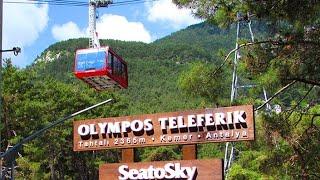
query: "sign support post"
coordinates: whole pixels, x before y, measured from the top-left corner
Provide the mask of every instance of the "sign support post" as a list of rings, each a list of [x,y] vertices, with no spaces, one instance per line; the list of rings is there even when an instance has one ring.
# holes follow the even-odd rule
[[[193,145],[184,145],[182,146],[182,150],[183,160],[192,160],[197,159],[197,145],[195,144],[191,144]]]
[[[122,149],[122,161],[120,162],[125,163],[130,163],[134,162],[134,148],[125,148],[127,149]]]

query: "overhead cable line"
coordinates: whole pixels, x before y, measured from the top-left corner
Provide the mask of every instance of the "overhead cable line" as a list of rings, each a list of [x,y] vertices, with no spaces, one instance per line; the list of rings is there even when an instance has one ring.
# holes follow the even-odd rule
[[[79,1],[72,1],[54,0],[35,0],[17,1],[12,1],[8,0],[3,2],[6,4],[31,4],[38,5],[45,4],[59,6],[70,6],[83,7],[87,7],[89,4],[87,2]],[[159,0],[128,0],[126,1],[122,1],[114,2],[108,6],[110,6],[110,7],[114,6],[131,5],[143,3],[148,2],[152,2],[157,1]]]
[[[108,5],[111,7],[115,6],[130,5],[139,4],[147,2],[151,2],[160,1],[158,0],[135,0],[133,1],[129,2],[131,1],[116,2],[112,4]]]
[[[87,2],[75,1],[70,1],[66,0],[68,1],[54,0],[27,0],[23,1],[4,1],[4,3],[11,4],[41,4],[58,5],[64,5],[68,6],[66,5],[75,6],[87,6],[88,4]]]

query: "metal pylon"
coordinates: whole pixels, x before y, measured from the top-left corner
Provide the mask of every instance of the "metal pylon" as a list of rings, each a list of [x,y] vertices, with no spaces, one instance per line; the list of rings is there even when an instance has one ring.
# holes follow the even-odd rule
[[[245,20],[248,26],[251,38],[251,42],[254,42],[254,35],[251,26],[250,14],[249,13],[245,16],[248,18],[245,18],[241,17],[240,13],[237,13],[237,23],[236,40],[236,44],[235,48],[236,50],[234,55],[233,66],[232,83],[231,87],[230,104],[232,105],[234,101],[237,98],[238,94],[238,88],[251,88],[256,86],[254,85],[239,85],[239,78],[237,74],[237,69],[239,58],[240,60],[240,55],[239,44],[238,44],[240,36],[240,30],[241,22]],[[224,172],[226,175],[235,157],[235,143],[233,142],[227,142],[225,146],[224,167]],[[263,91],[265,102],[268,99],[266,90],[263,87]],[[271,110],[271,106],[267,103],[267,110]]]
[[[97,8],[104,7],[108,7],[109,4],[112,4],[112,0],[89,0],[89,12],[88,16],[89,36],[89,48],[100,48],[100,44],[97,32],[96,31],[96,19],[98,18],[97,15]]]
[[[88,16],[89,18],[88,22],[89,30],[89,48],[91,48],[100,47],[99,40],[97,40],[96,31],[96,4],[95,0],[89,0],[89,12]]]
[[[240,20],[238,20],[237,24],[236,39],[236,44],[235,48],[237,49],[235,52],[234,56],[233,65],[232,83],[231,87],[230,104],[232,104],[237,96],[238,83],[237,68],[238,61],[239,57],[239,52],[238,48],[239,46],[238,42],[240,33]],[[234,158],[234,143],[232,142],[227,142],[225,146],[224,166],[224,173],[226,174],[231,165],[232,162]],[[237,14],[237,19],[239,19],[239,15],[240,16],[238,12]]]

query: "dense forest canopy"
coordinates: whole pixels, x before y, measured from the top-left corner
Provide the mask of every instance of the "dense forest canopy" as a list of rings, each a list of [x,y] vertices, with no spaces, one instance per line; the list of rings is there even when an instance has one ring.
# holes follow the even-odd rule
[[[189,33],[178,32],[171,35],[172,40],[163,39],[150,44],[109,40],[103,40],[101,44],[110,46],[128,62],[129,76],[129,88],[124,90],[113,90],[98,92],[92,89],[73,75],[73,63],[75,49],[87,47],[88,39],[83,38],[64,41],[52,45],[41,54],[32,65],[24,69],[20,69],[12,65],[10,60],[4,61],[3,78],[4,76],[3,112],[2,117],[4,122],[2,129],[2,151],[18,142],[23,138],[44,127],[51,122],[83,108],[110,98],[116,100],[110,105],[104,106],[76,118],[76,119],[85,119],[101,117],[114,117],[128,115],[178,111],[179,110],[202,108],[212,106],[212,100],[198,96],[191,96],[179,88],[178,81],[181,73],[195,62],[210,64],[218,60],[213,58],[218,56],[217,50],[209,51],[204,50],[208,41],[196,45],[182,39]],[[108,162],[120,162],[120,150],[112,150],[93,152],[72,152],[72,123],[68,122],[49,131],[42,136],[24,146],[20,152],[21,157],[17,159],[16,177],[31,179],[68,179],[72,178],[81,179],[97,179],[99,165]],[[135,158],[140,161],[181,159],[181,146],[169,146],[160,148],[146,148],[138,149]],[[208,24],[204,29],[201,24],[195,30],[212,39],[224,38],[226,32],[212,31]],[[202,156],[206,157],[215,155],[223,157],[219,145],[203,145],[198,148],[203,149],[206,154],[208,149],[213,150],[207,155]],[[216,45],[217,49],[221,49],[232,44],[232,38],[228,42]],[[185,42],[176,42],[180,39]]]
[[[109,117],[160,112],[166,112],[207,107],[229,106],[232,64],[232,58],[224,59],[229,51],[234,48],[237,20],[242,20],[244,25],[251,20],[256,43],[247,45],[250,39],[248,30],[241,32],[245,35],[238,41],[242,45],[238,73],[243,82],[254,84],[255,88],[241,90],[234,104],[253,104],[257,107],[264,103],[262,92],[263,87],[267,90],[269,97],[276,93],[282,88],[290,84],[269,102],[273,108],[276,104],[281,107],[282,112],[267,111],[263,108],[256,112],[256,141],[236,143],[236,158],[227,175],[228,179],[318,179],[320,166],[320,111],[319,100],[320,32],[319,1],[237,1],[175,0],[177,5],[192,8],[197,16],[204,18],[206,22],[192,26],[149,44],[137,42],[128,42],[109,40],[103,40],[101,44],[110,46],[128,62],[129,76],[129,88],[125,90],[113,90],[98,92],[90,88],[84,83],[74,77],[72,71],[75,49],[87,47],[88,40],[83,38],[60,42],[52,45],[41,54],[32,65],[24,69],[15,68],[9,60],[5,60],[2,74],[3,102],[1,130],[2,139],[1,144],[2,152],[22,139],[52,122],[71,113],[111,97],[115,100],[113,104],[101,107],[75,118],[75,120],[102,117]],[[121,158],[120,150],[110,150],[91,152],[72,152],[72,123],[70,121],[47,132],[42,136],[23,146],[16,162],[16,178],[21,179],[97,179],[99,164],[118,162]],[[135,157],[136,161],[149,161],[181,159],[181,146],[168,146],[164,147],[144,148],[136,150]],[[198,158],[223,158],[224,144],[198,144]]]
[[[277,95],[273,100],[273,104],[280,104],[283,110],[280,114],[259,112],[258,121],[263,129],[264,137],[266,143],[258,148],[252,147],[246,151],[241,151],[242,154],[231,169],[227,177],[234,178],[255,178],[264,177],[263,173],[276,178],[289,178],[316,179],[320,177],[319,149],[320,134],[319,127],[319,118],[320,52],[320,2],[315,0],[307,1],[296,0],[290,1],[276,1],[272,0],[264,1],[247,1],[215,0],[211,1],[197,0],[173,0],[177,5],[193,9],[195,15],[203,18],[221,27],[228,27],[237,22],[247,22],[256,21],[263,22],[268,26],[269,34],[263,37],[256,37],[253,44],[244,39],[239,39],[242,55],[239,62],[239,72],[240,76],[251,80],[257,87],[247,92],[242,92],[235,103],[257,102],[253,98],[264,87],[270,92]],[[217,73],[225,74],[224,68]],[[262,139],[257,139],[256,144]],[[218,83],[222,79],[217,79]]]

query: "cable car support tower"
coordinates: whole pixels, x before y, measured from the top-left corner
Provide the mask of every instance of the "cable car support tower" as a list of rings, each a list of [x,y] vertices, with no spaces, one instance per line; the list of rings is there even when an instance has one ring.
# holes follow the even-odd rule
[[[97,13],[97,8],[104,7],[109,7],[107,6],[113,3],[112,0],[89,0],[89,18],[88,22],[89,30],[89,48],[100,48],[100,44],[97,32],[96,31],[96,19],[98,18]]]
[[[241,88],[253,88],[257,86],[255,85],[239,85],[239,78],[237,72],[238,61],[239,61],[241,56],[240,55],[239,43],[242,23],[247,23],[251,39],[250,38],[251,42],[254,42],[254,35],[251,26],[251,22],[250,17],[251,17],[250,13],[243,15],[239,14],[241,13],[237,13],[237,21],[236,40],[236,44],[235,48],[236,50],[234,54],[233,67],[232,82],[231,86],[230,103],[232,105],[237,97],[238,95],[238,89]],[[235,146],[234,142],[227,142],[225,146],[224,168],[224,172],[226,175],[235,157]],[[263,88],[263,96],[265,101],[267,101],[268,100],[267,93],[264,87]],[[270,112],[271,108],[270,104],[266,104],[266,110]]]

